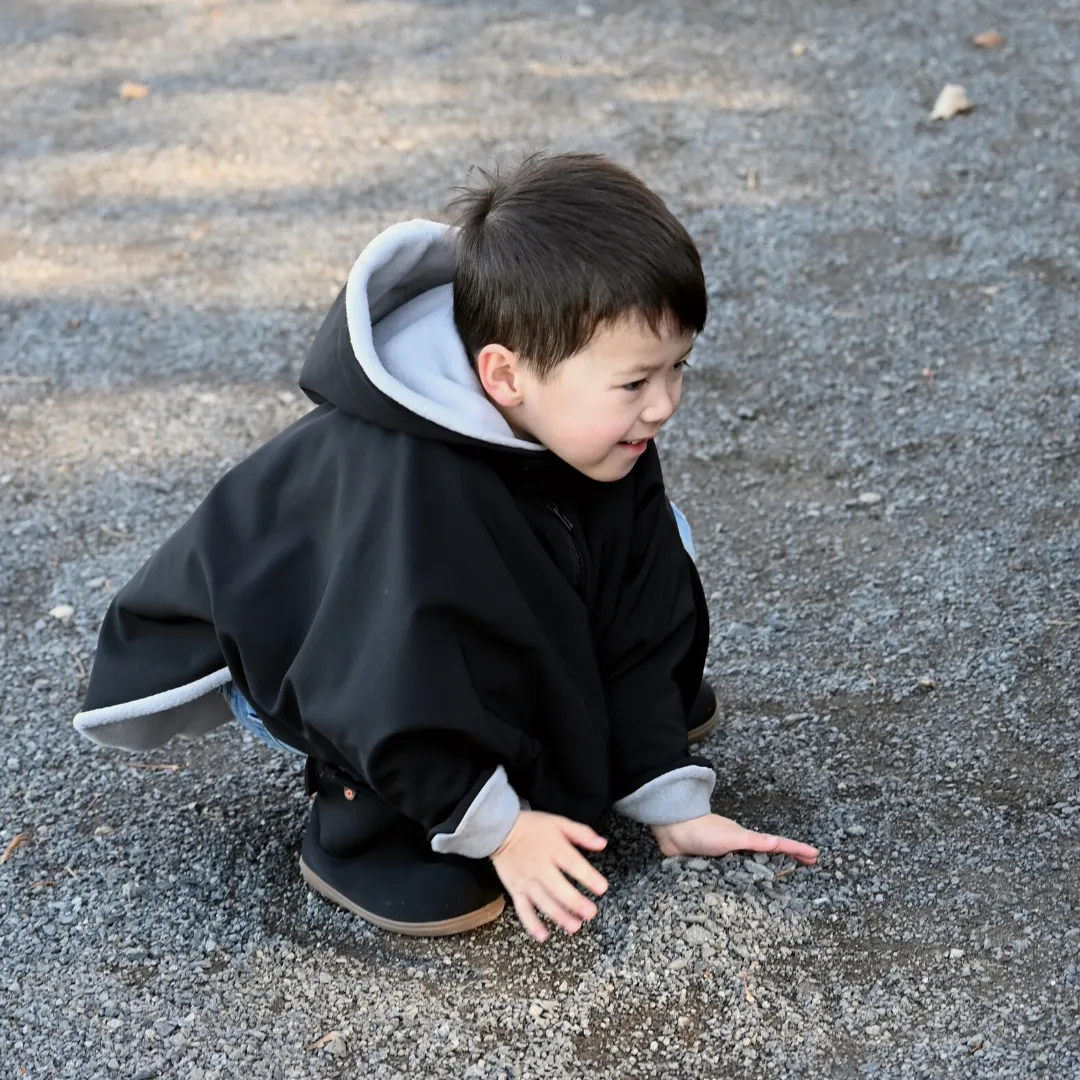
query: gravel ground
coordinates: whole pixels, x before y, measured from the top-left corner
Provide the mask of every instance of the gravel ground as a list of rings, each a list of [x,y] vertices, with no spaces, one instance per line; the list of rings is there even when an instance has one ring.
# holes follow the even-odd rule
[[[0,10],[0,357],[0,848],[23,836],[0,870],[0,1078],[447,1077],[1080,1077],[1080,358],[1080,3],[861,0],[386,2],[5,0]],[[739,859],[662,861],[637,829],[618,826],[601,866],[614,880],[597,920],[576,938],[531,945],[510,915],[466,939],[409,942],[373,931],[305,891],[296,867],[305,803],[297,766],[229,730],[139,758],[95,749],[70,730],[108,596],[183,518],[219,473],[305,409],[294,383],[306,344],[359,249],[382,226],[413,215],[434,216],[471,165],[539,146],[602,149],[640,171],[684,217],[705,253],[715,308],[683,409],[664,447],[671,487],[693,522],[716,625],[711,665],[728,723],[706,746],[719,769],[716,809],[822,846],[815,871]],[[928,111],[944,82],[961,82],[977,105],[972,115],[931,123]],[[979,51],[970,36],[996,29],[1005,47]],[[146,85],[149,95],[123,100],[123,82]]]

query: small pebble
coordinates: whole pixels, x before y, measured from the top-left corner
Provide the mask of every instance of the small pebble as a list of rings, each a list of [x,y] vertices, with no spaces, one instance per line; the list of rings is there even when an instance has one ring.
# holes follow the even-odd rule
[[[686,927],[683,933],[683,938],[688,944],[698,946],[711,942],[712,938],[712,934],[703,926],[699,925],[691,925]]]

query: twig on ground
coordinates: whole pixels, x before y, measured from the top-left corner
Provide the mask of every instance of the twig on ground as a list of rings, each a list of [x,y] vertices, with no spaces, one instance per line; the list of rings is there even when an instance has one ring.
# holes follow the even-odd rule
[[[129,767],[149,771],[167,771],[174,774],[178,773],[181,769],[181,765],[177,764],[153,763],[131,763]]]
[[[315,1052],[327,1045],[339,1034],[336,1030],[331,1030],[307,1047],[308,1052]]]
[[[14,836],[0,857],[0,865],[5,864],[19,847],[25,843],[30,839],[30,834],[26,832],[20,832]]]

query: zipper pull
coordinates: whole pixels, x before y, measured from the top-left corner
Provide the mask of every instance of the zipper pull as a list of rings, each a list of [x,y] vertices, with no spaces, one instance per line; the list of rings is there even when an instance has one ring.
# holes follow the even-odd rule
[[[557,518],[566,529],[572,532],[574,528],[573,523],[566,517],[555,503],[550,503],[546,506],[552,514]]]

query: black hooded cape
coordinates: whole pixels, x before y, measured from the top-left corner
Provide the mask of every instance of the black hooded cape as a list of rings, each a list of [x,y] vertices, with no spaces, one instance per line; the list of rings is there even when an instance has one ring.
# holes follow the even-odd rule
[[[524,445],[494,417],[463,423],[452,386],[449,403],[422,403],[393,383],[375,342],[381,320],[415,299],[448,290],[448,234],[441,226],[415,222],[395,227],[402,235],[359,260],[310,349],[299,382],[317,407],[225,474],[194,513],[115,596],[104,621],[78,729],[101,743],[141,748],[209,729],[230,717],[217,687],[234,680],[273,734],[360,781],[434,835],[454,830],[500,765],[518,796],[534,807],[595,824],[614,803],[667,774],[701,776],[705,763],[688,755],[685,717],[702,675],[708,638],[707,612],[697,575],[680,542],[655,447],[650,447],[625,479],[612,483],[591,481],[546,450]],[[399,366],[422,389],[425,340],[451,359],[452,378],[471,394],[442,310],[415,320],[396,346]]]

